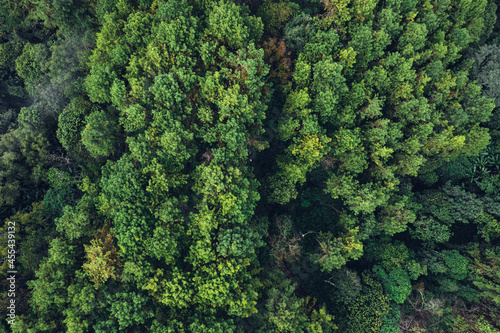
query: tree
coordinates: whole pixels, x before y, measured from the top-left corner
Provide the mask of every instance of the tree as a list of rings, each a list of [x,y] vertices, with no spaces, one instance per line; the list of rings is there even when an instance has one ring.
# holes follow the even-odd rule
[[[295,287],[287,278],[281,279],[279,283],[268,291],[265,307],[266,311],[260,316],[263,323],[255,332],[331,332],[337,327],[332,323],[333,317],[326,310],[323,306],[318,309],[314,309],[316,300],[308,298],[300,298],[295,295]]]
[[[87,261],[82,267],[91,280],[94,284],[96,289],[110,278],[116,279],[119,277],[117,251],[114,246],[113,241],[113,235],[104,227],[96,238],[91,240],[91,244],[89,246],[85,246],[86,257]]]
[[[491,134],[498,142],[498,132],[500,128],[500,114],[498,107],[500,104],[500,95],[498,95],[498,80],[496,80],[497,76],[494,74],[500,71],[498,53],[498,45],[484,45],[478,49],[473,56],[475,61],[475,65],[472,71],[473,75],[477,78],[479,84],[483,86],[484,92],[485,95],[490,98],[494,98],[495,105],[496,107],[487,126],[495,131]]]
[[[7,259],[9,252],[13,247],[8,245],[8,241],[7,233],[15,228],[16,240],[16,248],[18,248],[18,252],[16,255],[16,261],[21,265],[24,272],[23,276],[27,278],[32,278],[39,267],[40,262],[47,253],[47,245],[55,236],[54,228],[47,223],[50,218],[50,213],[43,202],[33,203],[30,211],[25,213],[19,212],[5,220],[5,224],[2,228],[2,233],[6,234],[5,243],[2,243],[2,253]],[[2,266],[2,274],[6,275],[8,270],[13,270],[8,268],[9,261],[5,260]]]
[[[284,28],[283,33],[284,39],[286,43],[288,48],[298,55],[307,42],[311,35],[313,35],[316,29],[316,28],[312,22],[312,18],[308,15],[303,13],[300,13],[288,21]]]
[[[383,285],[388,298],[399,304],[405,303],[405,301],[412,291],[410,279],[406,271],[401,268],[391,269],[388,274],[384,269],[377,265],[372,268],[375,274],[381,281]]]
[[[27,126],[21,126],[7,133],[0,138],[0,205],[13,206],[21,195],[20,189],[25,186],[30,186],[33,192],[23,195],[26,199],[35,193],[37,188],[42,182],[45,177],[47,169],[48,163],[47,159],[49,144],[46,138],[40,133],[38,133]]]
[[[283,1],[277,2],[267,0],[262,2],[257,11],[257,15],[261,18],[265,28],[266,33],[273,35],[275,35],[282,29],[285,24],[291,17],[298,8],[298,6],[292,2]]]
[[[366,217],[374,215],[377,222],[376,232],[391,235],[404,231],[417,218],[409,208],[407,199],[398,193],[398,186],[404,177],[413,176],[451,159],[476,154],[488,144],[488,131],[480,125],[489,119],[494,106],[490,100],[481,95],[481,88],[466,77],[469,70],[467,62],[460,62],[461,53],[471,42],[479,39],[484,31],[489,29],[482,18],[486,10],[486,0],[474,7],[462,2],[440,6],[438,14],[432,14],[429,6],[417,6],[416,1],[405,4],[373,1],[366,3],[343,1],[337,2],[325,1],[325,14],[315,22],[315,33],[309,34],[299,56],[293,77],[293,85],[283,109],[283,116],[280,120],[280,137],[286,148],[276,161],[277,172],[270,178],[270,202],[285,204],[298,197],[296,187],[305,184],[308,174],[317,169],[321,161],[328,162],[328,171],[321,181],[326,182],[325,190],[355,215]],[[446,22],[455,22],[456,17],[464,20],[452,26]],[[469,14],[464,14],[464,8],[473,8]]]
[[[473,273],[473,283],[480,291],[480,297],[487,302],[496,306],[500,303],[500,285],[498,268],[499,256],[498,248],[494,249],[494,248],[487,249],[483,252],[476,248],[471,251],[471,270]],[[498,324],[499,320],[498,314],[494,314],[494,310],[490,312],[494,321]]]
[[[318,255],[315,255],[315,260],[319,263],[323,270],[330,271],[340,268],[347,263],[348,260],[354,259],[359,259],[363,253],[363,247],[358,234],[359,228],[354,228],[345,235],[338,238],[334,238],[333,235],[320,233],[319,237],[322,240],[318,240],[322,253]]]
[[[34,85],[40,80],[42,76],[47,70],[47,59],[49,55],[47,47],[43,44],[36,44],[26,43],[23,48],[23,52],[16,60],[16,70],[19,76],[25,80],[25,82],[30,84],[31,93]]]
[[[160,3],[151,12],[133,11],[128,16],[119,11],[108,15],[98,37],[96,49],[91,57],[94,62],[85,83],[92,103],[112,103],[107,112],[116,113],[118,120],[102,111],[94,111],[86,118],[87,124],[82,133],[82,142],[94,156],[108,156],[123,138],[128,149],[121,156],[115,153],[116,161],[108,161],[102,172],[97,207],[101,215],[110,221],[110,231],[115,234],[123,267],[120,280],[133,284],[170,313],[196,308],[214,309],[230,317],[246,317],[255,312],[258,284],[253,268],[258,266],[256,248],[263,246],[264,224],[254,219],[253,212],[260,197],[248,163],[248,151],[251,143],[259,142],[269,90],[264,79],[270,68],[264,64],[264,52],[253,44],[262,32],[262,23],[233,3],[220,2],[209,7],[206,21],[200,20],[183,0]],[[88,255],[85,271],[99,284],[118,276],[112,260],[105,255],[104,244],[94,241],[86,247]],[[193,324],[193,330],[201,330],[205,327],[229,327],[218,319],[216,323],[202,322]],[[124,124],[124,137],[113,136],[117,123]],[[100,330],[111,329],[111,319],[95,327]],[[187,324],[187,317],[179,316],[174,320]],[[113,72],[113,76],[104,75],[106,71]]]
[[[387,296],[384,294],[382,285],[374,279],[373,275],[367,272],[364,272],[362,277],[363,285],[362,292],[355,302],[343,308],[345,317],[340,318],[339,328],[348,332],[378,332],[382,326],[383,320],[389,311],[389,302]]]
[[[16,222],[20,277],[17,332],[270,332],[396,332],[399,321],[421,323],[433,316],[427,328],[448,331],[491,330],[498,322],[495,246],[500,235],[499,159],[494,142],[498,134],[495,104],[496,46],[481,47],[494,28],[496,5],[491,1],[268,0],[122,0],[118,1],[4,0],[0,5],[0,216],[9,217],[0,233],[12,237],[11,222]],[[7,236],[0,247],[3,256],[11,254]],[[476,317],[467,310],[471,305],[482,313]],[[468,248],[462,243],[472,241],[479,245]],[[11,262],[1,265],[4,275]]]
[[[57,138],[65,150],[69,152],[77,152],[81,150],[79,146],[80,140],[80,134],[85,127],[85,116],[88,116],[92,111],[96,111],[89,102],[82,97],[74,97],[64,109],[58,117],[58,121]]]
[[[119,132],[120,130],[116,120],[112,118],[111,114],[102,110],[94,111],[87,116],[85,120],[86,124],[82,131],[81,130],[82,143],[92,156],[96,158],[101,156],[106,157],[115,154],[118,149],[117,141],[119,141],[120,136]]]
[[[67,244],[59,238],[55,238],[50,243],[49,256],[42,261],[39,268],[36,273],[36,279],[28,282],[28,286],[32,289],[32,298],[30,302],[42,319],[34,325],[38,331],[63,330],[60,320],[60,315],[67,306],[68,302],[67,295],[67,289],[70,285],[71,277],[77,266],[77,252],[74,245]]]

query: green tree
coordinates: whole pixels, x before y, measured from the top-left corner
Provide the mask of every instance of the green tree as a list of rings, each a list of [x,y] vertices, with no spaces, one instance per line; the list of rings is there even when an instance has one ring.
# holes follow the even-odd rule
[[[482,16],[491,10],[485,1],[472,6],[466,1],[435,6],[440,10],[433,14],[434,4],[389,2],[325,1],[325,14],[315,21],[315,32],[307,35],[305,46],[301,50],[293,76],[293,84],[283,108],[279,137],[285,146],[284,152],[276,160],[277,172],[269,178],[270,202],[285,204],[298,197],[297,187],[305,184],[309,173],[317,170],[320,165],[327,166],[320,181],[327,184],[325,190],[354,214],[364,219],[374,215],[377,225],[374,232],[392,235],[405,231],[416,219],[405,196],[398,193],[401,180],[408,176],[415,177],[424,171],[431,172],[446,160],[477,154],[489,144],[488,130],[480,125],[488,120],[494,107],[491,101],[482,95],[480,86],[468,78],[469,67],[466,61],[460,62],[462,52],[471,42],[476,41],[491,27],[486,25]],[[446,230],[442,230],[441,240],[447,239]]]
[[[16,70],[19,76],[25,80],[25,82],[30,84],[30,89],[34,89],[33,87],[37,81],[41,79],[42,75],[47,71],[47,60],[49,53],[46,45],[42,44],[34,44],[28,43],[24,45],[22,54],[16,59]]]
[[[1,136],[0,141],[0,205],[13,206],[21,195],[20,189],[30,185],[32,192],[24,194],[23,198],[28,199],[36,194],[36,190],[41,184],[46,174],[48,163],[47,156],[49,152],[49,144],[46,138],[40,133],[38,133],[28,126],[21,126]]]
[[[344,317],[340,318],[339,328],[348,332],[379,332],[385,317],[389,311],[389,301],[386,295],[384,294],[382,285],[374,279],[374,277],[369,273],[365,272],[363,273],[362,284],[363,288],[359,297],[351,304],[345,307]]]
[[[92,111],[92,105],[82,97],[76,97],[70,101],[70,102],[59,115],[58,120],[57,138],[66,151],[71,152],[78,152],[82,150],[79,146],[80,140],[80,134],[85,127],[85,116],[89,115]]]
[[[404,303],[407,298],[410,294],[412,289],[410,279],[407,273],[404,269],[400,268],[392,269],[387,273],[381,266],[375,265],[373,270],[376,275],[381,281],[383,285],[388,298],[399,304]]]
[[[267,301],[265,305],[265,312],[261,315],[261,319],[264,324],[255,331],[260,332],[331,332],[337,327],[332,323],[333,317],[326,310],[324,306],[314,310],[316,300],[308,298],[300,298],[295,295],[295,287],[288,279],[284,278],[267,292]]]
[[[296,4],[292,2],[284,1],[274,2],[271,0],[264,0],[257,10],[257,15],[261,18],[265,28],[266,33],[270,34],[275,35],[280,31],[288,20],[292,17],[294,12],[298,9]]]
[[[39,268],[36,273],[36,279],[28,282],[28,286],[32,289],[32,297],[30,302],[42,319],[34,324],[34,330],[43,331],[64,330],[59,316],[68,305],[67,292],[73,273],[77,267],[77,252],[74,245],[66,244],[61,238],[55,238],[50,243],[49,256],[42,261]]]
[[[500,303],[500,284],[498,268],[499,266],[499,257],[500,259],[498,248],[492,248],[481,251],[476,247],[471,253],[471,270],[473,274],[473,283],[480,291],[480,297],[490,304],[495,307]],[[500,319],[497,313],[496,314],[493,307],[490,312],[494,321],[498,324]]]
[[[340,237],[336,238],[329,233],[326,234],[320,233],[318,242],[319,242],[321,250],[321,254],[315,256],[315,260],[319,263],[323,270],[330,271],[340,268],[347,263],[348,260],[359,259],[363,253],[363,246],[360,240],[360,236],[358,235],[359,229],[356,227]]]
[[[85,147],[93,157],[107,157],[115,154],[118,149],[118,144],[120,137],[120,129],[117,122],[110,113],[102,110],[94,111],[87,116],[85,120],[86,125],[81,132],[82,142]]]
[[[263,246],[264,225],[252,217],[259,197],[257,185],[248,162],[249,145],[264,146],[260,139],[269,90],[264,79],[269,70],[264,63],[264,52],[253,44],[262,32],[262,24],[245,10],[232,3],[221,2],[209,7],[206,21],[199,19],[185,1],[168,1],[154,6],[150,12],[135,11],[127,16],[120,11],[108,15],[98,36],[97,47],[90,58],[94,63],[85,84],[92,102],[111,103],[125,132],[122,139],[126,142],[127,151],[114,162],[108,161],[102,171],[97,202],[99,213],[111,221],[111,232],[115,234],[120,256],[124,261],[120,279],[133,284],[169,312],[186,311],[194,307],[212,309],[231,317],[246,317],[255,312],[258,284],[253,268],[258,265],[256,248]],[[113,151],[110,133],[115,128],[114,117],[105,115],[104,111],[94,112],[87,117],[87,124],[82,133],[82,142],[92,154],[104,156]],[[101,282],[116,274],[101,245],[94,241],[86,250],[95,259],[86,263],[86,272]],[[230,327],[218,320],[212,324],[207,321],[194,322],[192,331],[199,331],[206,327]],[[112,329],[112,319],[96,326],[96,330]],[[177,323],[187,323],[187,317],[178,315]],[[104,68],[114,73],[113,77],[105,76]]]

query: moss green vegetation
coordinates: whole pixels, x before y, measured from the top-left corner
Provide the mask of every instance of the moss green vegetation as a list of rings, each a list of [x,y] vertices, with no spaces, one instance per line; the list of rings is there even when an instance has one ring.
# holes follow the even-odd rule
[[[1,0],[0,5],[0,205],[1,302],[4,309],[15,299],[16,319],[0,321],[0,332],[99,332],[216,333],[241,332],[362,332],[500,332],[500,38],[496,2],[492,0],[76,0]],[[17,270],[15,298],[9,294],[8,271]]]

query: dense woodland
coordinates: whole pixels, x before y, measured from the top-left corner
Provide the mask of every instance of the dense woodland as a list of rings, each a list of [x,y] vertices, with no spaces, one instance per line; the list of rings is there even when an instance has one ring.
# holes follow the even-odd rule
[[[305,332],[390,333],[405,332],[500,333],[500,26],[496,2],[487,0],[0,0],[0,188],[2,313],[7,313],[9,261],[17,268],[15,325],[2,318],[0,332],[153,332],[158,333]],[[15,260],[9,260],[8,222],[16,222]]]

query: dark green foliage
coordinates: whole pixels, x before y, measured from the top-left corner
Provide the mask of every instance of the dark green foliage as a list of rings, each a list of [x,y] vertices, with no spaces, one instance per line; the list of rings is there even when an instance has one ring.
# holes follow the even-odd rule
[[[312,21],[312,19],[309,15],[301,13],[301,14],[294,16],[285,26],[283,32],[283,37],[286,43],[288,48],[298,55],[308,41],[315,32],[316,28]]]
[[[441,252],[444,256],[444,261],[449,271],[448,274],[452,276],[454,279],[459,280],[465,279],[467,276],[468,268],[468,260],[455,250],[446,251]]]
[[[344,267],[338,270],[332,272],[330,279],[326,281],[333,286],[334,290],[330,295],[337,301],[339,301],[347,305],[354,303],[360,295],[362,288],[361,279],[357,272]]]
[[[471,251],[472,258],[471,262],[473,275],[473,282],[480,292],[479,296],[497,307],[500,302],[500,286],[499,263],[500,254],[498,248],[492,248],[481,251],[477,248],[472,252]],[[490,312],[497,325],[500,324],[500,317],[494,310]]]
[[[479,84],[483,85],[486,97],[487,96],[494,99],[496,107],[488,124],[488,127],[492,129],[492,137],[498,141],[500,134],[500,110],[499,112],[500,101],[498,76],[496,75],[500,70],[499,46],[495,44],[491,45],[482,45],[474,54],[475,65],[473,68],[473,72],[478,81]]]
[[[367,245],[366,252],[366,259],[373,261],[375,260],[379,262],[386,271],[389,271],[396,268],[402,268],[409,258],[410,258],[410,254],[405,244],[399,241],[395,241],[389,243],[387,238],[380,240],[374,240],[370,241]]]
[[[343,331],[351,333],[358,332],[379,332],[383,324],[384,319],[389,311],[389,301],[384,294],[382,285],[374,279],[374,276],[364,271],[362,281],[362,290],[360,296],[351,304],[345,307],[345,312],[342,317],[339,318],[339,328]]]
[[[49,29],[58,28],[60,29],[62,33],[66,35],[75,30],[77,31],[81,31],[90,25],[91,18],[86,11],[84,3],[78,1],[68,0],[70,1],[52,0],[36,1],[36,8],[33,14],[34,17],[42,21],[45,27]]]
[[[414,238],[422,241],[426,244],[432,246],[438,243],[443,243],[449,240],[453,233],[450,228],[455,221],[453,214],[453,206],[444,193],[437,191],[424,191],[414,198],[415,203],[418,203],[419,213],[418,217],[413,224],[413,228],[410,228],[410,233]]]
[[[0,66],[4,69],[14,69],[16,66],[16,60],[23,52],[23,44],[18,40],[11,40],[0,44]]]
[[[376,265],[373,269],[375,274],[380,280],[384,286],[385,292],[388,298],[393,301],[401,305],[411,293],[411,284],[410,279],[406,271],[401,268],[392,269],[388,273],[380,267]]]
[[[493,332],[499,328],[498,241],[500,237],[499,62],[497,6],[493,0],[292,0],[88,0],[5,0],[0,3],[0,217],[8,218],[1,230],[2,273],[5,277],[13,261],[18,272],[16,324],[6,331],[20,332],[315,332]],[[5,309],[10,297],[3,292],[0,302]],[[13,249],[12,222],[16,223]]]
[[[332,322],[333,317],[327,313],[324,307],[320,307],[319,309],[315,309],[315,300],[308,298],[300,298],[295,295],[295,286],[279,272],[281,276],[276,276],[277,280],[273,281],[273,286],[267,293],[267,300],[265,306],[266,312],[260,315],[260,319],[263,324],[255,332],[332,332],[335,327]]]
[[[0,132],[2,135],[7,133],[11,131],[17,127],[17,113],[12,109],[7,109],[9,110],[4,110],[4,111],[0,116]]]
[[[68,303],[67,296],[67,289],[70,283],[70,278],[77,267],[75,246],[67,244],[60,238],[55,238],[50,243],[49,256],[42,261],[39,268],[36,273],[36,279],[28,282],[28,286],[33,289],[31,303],[37,310],[43,319],[33,325],[37,330],[44,331],[63,330],[59,315],[66,307]]]
[[[257,11],[257,15],[261,17],[263,24],[264,22],[265,32],[275,36],[283,27],[286,23],[293,15],[295,11],[297,11],[298,7],[295,3],[288,1],[283,1],[283,0],[274,2],[273,0],[264,0]]]
[[[59,169],[50,168],[47,175],[47,180],[51,188],[45,193],[44,200],[45,205],[52,213],[56,217],[61,215],[65,205],[73,204],[76,198],[76,192],[74,187],[77,181],[69,173]]]
[[[383,320],[383,324],[380,331],[382,333],[398,333],[400,329],[399,322],[399,321],[401,317],[401,312],[398,305],[397,305],[391,302],[389,311],[386,316]]]
[[[422,217],[413,222],[413,227],[409,231],[412,237],[412,238],[420,240],[424,242],[424,244],[432,246],[437,243],[444,243],[448,241],[453,234],[448,225],[441,223],[432,217]]]
[[[43,202],[39,203],[33,203],[30,212],[26,213],[17,213],[6,220],[1,232],[6,234],[9,229],[14,223],[18,241],[16,245],[21,254],[17,260],[19,264],[19,271],[23,270],[26,277],[32,278],[39,266],[40,262],[47,253],[48,244],[55,235],[55,229],[49,222],[52,215]],[[7,238],[6,236],[1,246],[2,254],[7,257],[8,251],[13,249],[7,245]],[[6,260],[2,266],[2,274],[6,274],[9,269],[8,266],[9,262]]]
[[[63,207],[71,202],[67,196],[69,193],[63,190],[48,189],[45,194],[43,200],[48,209],[53,216],[58,216],[62,213]]]
[[[20,190],[26,186],[31,186],[33,191],[40,186],[45,177],[48,163],[47,158],[49,145],[46,138],[42,134],[32,130],[30,127],[22,126],[3,135],[0,139],[0,206],[13,206],[21,196]],[[32,201],[36,198],[31,197],[34,193],[27,193],[21,198]]]
[[[85,116],[89,115],[92,109],[92,104],[81,97],[74,97],[64,109],[59,116],[58,121],[57,137],[62,146],[69,152],[81,152],[80,135],[85,125]]]
[[[47,70],[47,60],[49,53],[47,46],[43,44],[37,44],[25,43],[22,54],[16,59],[16,70],[19,76],[25,80],[25,82],[30,84],[33,90],[33,85],[38,81]]]
[[[500,84],[498,81],[498,73],[500,73],[500,57],[499,53],[500,49],[498,45],[485,45],[480,47],[474,55],[475,65],[474,75],[477,77],[478,83],[484,86],[484,93],[489,97],[495,99],[495,104],[500,106],[500,97],[499,93],[500,89]]]
[[[449,201],[453,208],[453,216],[455,220],[460,222],[467,223],[476,219],[481,215],[484,210],[490,210],[484,206],[485,202],[479,197],[476,194],[468,192],[458,187],[445,186],[443,190],[449,197]],[[493,210],[498,214],[497,209]]]
[[[441,181],[451,181],[453,185],[459,183],[466,178],[468,173],[472,166],[472,164],[468,158],[461,158],[456,160],[455,160],[445,164],[436,171]]]
[[[466,257],[462,255],[456,250],[445,250],[438,252],[433,250],[430,252],[424,252],[426,257],[424,257],[423,262],[427,265],[428,269],[434,276],[436,281],[439,285],[439,293],[454,293],[460,291],[464,292],[462,296],[466,294],[468,287],[463,285],[460,281],[465,281],[469,273],[469,261]]]
[[[82,130],[81,133],[82,142],[85,147],[93,157],[106,157],[115,154],[119,151],[119,146],[118,142],[120,138],[120,129],[116,120],[111,112],[111,111],[96,110],[89,114],[85,119],[85,125]]]
[[[358,234],[358,227],[335,239],[331,233],[320,233],[317,240],[321,249],[321,253],[313,256],[316,262],[321,266],[322,270],[329,271],[340,268],[347,263],[347,260],[354,259],[359,259],[362,255],[363,251],[363,247],[360,241],[360,237]]]
[[[78,202],[77,207],[66,206],[62,209],[60,218],[55,219],[56,229],[60,232],[66,235],[66,237],[70,240],[90,235],[92,230],[91,226],[96,224],[96,214],[93,200],[90,196],[84,195]]]

